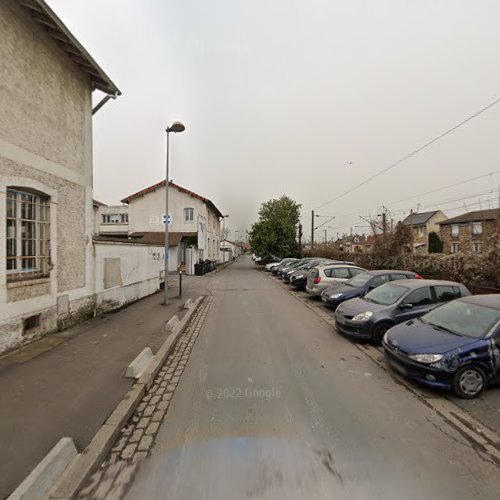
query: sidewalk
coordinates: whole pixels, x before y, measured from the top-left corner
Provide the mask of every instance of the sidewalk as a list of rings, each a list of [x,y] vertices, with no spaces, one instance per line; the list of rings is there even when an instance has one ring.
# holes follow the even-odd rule
[[[163,323],[175,314],[184,315],[182,306],[187,299],[206,294],[207,277],[184,276],[182,299],[178,297],[178,277],[172,278],[169,289],[170,305],[162,306],[162,292],[154,294],[118,311],[106,314],[61,332],[53,334],[0,358],[0,499],[11,493],[62,436],[72,437],[78,450],[84,448],[132,385],[132,380],[124,378],[126,367],[144,347],[150,346],[154,354],[168,336],[162,332]]]

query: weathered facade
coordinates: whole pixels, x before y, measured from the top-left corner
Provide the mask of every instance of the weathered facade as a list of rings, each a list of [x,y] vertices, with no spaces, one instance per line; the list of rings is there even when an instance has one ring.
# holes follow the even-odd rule
[[[219,244],[220,240],[220,219],[222,215],[215,205],[208,199],[178,185],[170,182],[169,187],[169,213],[170,217],[169,232],[177,234],[179,237],[174,250],[170,250],[174,255],[169,254],[169,270],[174,271],[186,263],[186,248],[195,241],[200,259],[220,260]],[[147,233],[163,234],[165,230],[165,180],[159,183],[127,197],[121,201],[129,205],[129,235],[133,237]],[[174,246],[170,241],[170,247]]]
[[[448,254],[453,253],[487,253],[499,247],[500,241],[500,209],[490,209],[471,212],[440,222],[440,236],[443,242],[443,252]]]
[[[0,261],[0,352],[87,315],[93,310],[94,295],[92,177],[92,92],[96,87],[110,94],[120,93],[43,1],[28,1],[22,4],[13,0],[0,0],[0,128]]]

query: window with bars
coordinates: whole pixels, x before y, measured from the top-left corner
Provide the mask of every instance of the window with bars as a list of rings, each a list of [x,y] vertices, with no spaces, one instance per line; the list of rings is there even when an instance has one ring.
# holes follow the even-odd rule
[[[7,188],[7,236],[6,240],[7,250],[7,260],[6,265],[8,281],[14,281],[47,276],[49,272],[50,260],[50,204],[49,197],[38,194]]]

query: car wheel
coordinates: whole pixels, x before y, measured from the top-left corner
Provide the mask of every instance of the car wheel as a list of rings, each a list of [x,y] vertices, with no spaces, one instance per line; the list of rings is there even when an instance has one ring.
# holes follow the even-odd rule
[[[475,366],[469,365],[461,368],[454,374],[452,387],[455,394],[460,397],[466,399],[472,399],[478,397],[486,387],[487,383],[486,375],[482,369]]]
[[[388,329],[392,327],[392,324],[385,322],[376,325],[372,333],[372,339],[375,344],[380,345],[382,344],[382,341],[384,336]]]

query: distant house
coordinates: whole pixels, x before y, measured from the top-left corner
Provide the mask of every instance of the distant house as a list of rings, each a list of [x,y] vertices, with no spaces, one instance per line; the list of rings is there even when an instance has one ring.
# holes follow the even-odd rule
[[[122,205],[110,206],[94,201],[94,232],[98,235],[128,235],[128,205]]]
[[[446,215],[440,210],[436,211],[434,211],[419,213],[412,213],[405,218],[402,223],[410,227],[412,231],[413,245],[413,250],[417,253],[429,253],[429,235],[432,231],[439,235],[440,228],[439,223],[446,219]]]
[[[486,253],[498,247],[500,243],[499,235],[500,227],[500,209],[490,209],[469,212],[440,222],[440,235],[443,242],[443,251],[446,253],[470,252],[475,253]]]
[[[222,240],[220,244],[220,248],[222,255],[221,261],[226,262],[231,260],[237,257],[242,253],[242,249],[240,244],[226,239],[227,240]]]
[[[196,260],[203,260],[207,259],[219,261],[220,223],[222,214],[212,201],[172,182],[169,183],[169,271],[175,271],[188,264],[191,270],[193,257],[187,254],[188,247],[196,247]],[[128,205],[128,234],[130,238],[149,240],[153,238],[164,245],[164,237],[166,216],[165,211],[165,180],[144,189],[125,198],[120,201]]]
[[[112,97],[119,95],[119,90],[43,0],[0,0],[0,7],[0,193],[0,312],[0,352],[93,314],[95,301],[93,235],[92,166],[92,93],[96,89]]]

